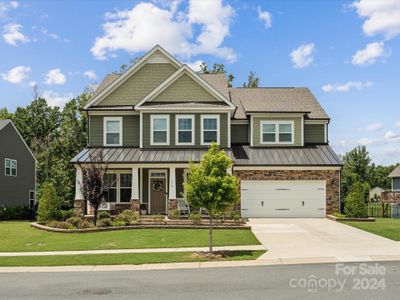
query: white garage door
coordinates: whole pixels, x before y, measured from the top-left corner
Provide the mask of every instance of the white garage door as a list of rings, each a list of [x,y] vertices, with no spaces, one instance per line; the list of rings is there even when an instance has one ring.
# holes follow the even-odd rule
[[[279,218],[294,217],[325,217],[326,203],[326,181],[241,181],[241,211],[243,217],[274,217]]]

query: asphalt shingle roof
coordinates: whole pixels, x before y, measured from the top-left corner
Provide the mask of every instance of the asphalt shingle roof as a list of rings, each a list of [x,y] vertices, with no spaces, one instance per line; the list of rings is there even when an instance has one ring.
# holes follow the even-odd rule
[[[400,177],[400,165],[396,167],[389,175],[389,177]]]
[[[224,96],[228,99],[229,99],[229,93],[228,86],[225,73],[219,73],[217,74],[199,74],[201,78],[202,78],[206,81]]]

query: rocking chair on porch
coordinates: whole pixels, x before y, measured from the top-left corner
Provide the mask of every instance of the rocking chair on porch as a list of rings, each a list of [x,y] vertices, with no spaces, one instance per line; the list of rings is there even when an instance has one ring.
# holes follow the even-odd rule
[[[185,200],[186,199],[181,198],[179,199],[177,199],[177,208],[180,214],[189,214],[190,212],[190,208],[188,204]]]

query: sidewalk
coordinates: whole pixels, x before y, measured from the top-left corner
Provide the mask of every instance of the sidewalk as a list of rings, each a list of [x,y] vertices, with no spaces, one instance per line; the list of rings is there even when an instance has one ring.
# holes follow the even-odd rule
[[[182,248],[162,248],[128,249],[123,249],[95,250],[73,251],[55,251],[33,252],[0,252],[0,257],[6,257],[29,256],[43,256],[66,255],[79,255],[102,254],[112,254],[135,253],[144,253],[177,252],[199,252],[208,251],[208,247],[184,247]],[[260,245],[247,245],[245,246],[229,246],[213,247],[213,251],[235,251],[242,250],[246,251],[261,250],[266,250],[264,246]]]

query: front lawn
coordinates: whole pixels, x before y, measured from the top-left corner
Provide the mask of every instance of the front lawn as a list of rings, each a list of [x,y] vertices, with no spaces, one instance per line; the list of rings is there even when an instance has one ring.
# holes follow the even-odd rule
[[[208,246],[208,229],[138,229],[88,233],[59,233],[42,231],[31,227],[29,222],[0,222],[0,252],[52,251],[83,250],[117,249],[140,248],[163,248],[186,247],[204,247]],[[259,245],[259,242],[250,230],[220,229],[222,230],[214,230],[214,246]]]
[[[375,222],[342,222],[351,226],[382,236],[396,241],[400,241],[400,219],[377,218]]]
[[[14,257],[0,257],[0,266],[9,266],[59,266],[82,265],[107,265],[130,264],[168,263],[177,262],[192,262],[209,261],[205,258],[194,257],[192,252],[183,252],[167,253],[146,253],[124,254],[106,254],[84,255],[71,255],[49,256],[36,256]],[[226,252],[226,257],[219,260],[223,261],[253,260],[262,255],[266,251],[260,250],[255,251],[232,251]]]

